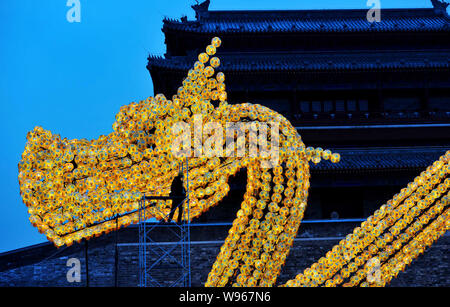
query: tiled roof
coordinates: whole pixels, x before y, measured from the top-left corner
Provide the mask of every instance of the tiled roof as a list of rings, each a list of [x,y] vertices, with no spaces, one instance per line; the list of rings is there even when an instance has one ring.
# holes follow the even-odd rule
[[[368,32],[391,31],[450,31],[450,19],[443,14],[438,14],[432,9],[382,9],[381,14],[381,21],[372,23],[367,20],[367,10],[310,10],[288,11],[208,11],[202,12],[200,17],[194,21],[168,19],[164,19],[164,29],[198,33],[252,33],[275,32]]]
[[[434,52],[357,52],[339,53],[333,52],[311,53],[279,53],[275,54],[255,53],[256,54],[243,53],[231,55],[219,55],[221,60],[220,70],[225,71],[281,71],[288,70],[293,71],[326,70],[366,70],[389,69],[428,68],[448,68],[450,65],[450,50],[446,51]],[[187,70],[191,68],[196,59],[189,57],[179,57],[165,58],[152,56],[148,58],[148,68],[157,67],[178,70]]]
[[[316,165],[311,163],[311,169],[316,171],[331,170],[342,171],[357,170],[408,169],[424,169],[435,161],[448,150],[450,150],[450,148],[419,148],[397,149],[388,148],[364,149],[359,150],[357,149],[336,149],[335,151],[340,153],[341,157],[341,162],[334,164],[328,161],[323,161]]]

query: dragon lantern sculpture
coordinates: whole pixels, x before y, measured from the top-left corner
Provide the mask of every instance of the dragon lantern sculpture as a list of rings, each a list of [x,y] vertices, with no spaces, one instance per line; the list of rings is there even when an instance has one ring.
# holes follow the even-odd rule
[[[233,155],[222,157],[207,155],[191,155],[187,172],[189,177],[189,207],[184,209],[182,218],[191,220],[219,203],[229,190],[228,179],[242,169],[247,171],[247,187],[241,207],[207,279],[206,286],[270,286],[274,285],[295,238],[306,208],[310,176],[309,162],[318,163],[323,159],[339,163],[339,154],[318,148],[306,148],[296,129],[281,115],[263,106],[250,104],[228,104],[224,73],[216,71],[220,64],[220,59],[214,56],[221,42],[217,36],[199,57],[171,101],[161,94],[121,107],[113,126],[113,132],[94,140],[68,140],[39,127],[28,133],[26,146],[19,164],[19,179],[21,195],[30,215],[30,222],[58,247],[106,233],[138,222],[139,201],[144,197],[169,195],[171,183],[178,174],[184,155],[176,155],[172,147],[174,136],[171,129],[178,121],[193,125],[198,114],[202,125],[210,121],[221,124],[242,122],[275,123],[280,133],[276,135],[257,136],[257,144],[268,141],[271,145],[270,150],[277,149],[277,164],[268,162],[269,148],[256,157]],[[288,282],[284,286],[382,286],[386,284],[449,229],[450,150],[415,179],[309,268]],[[146,207],[146,216],[164,220],[172,208],[172,200],[153,200]],[[231,151],[248,148],[252,135],[251,128]],[[222,149],[223,142],[214,144],[215,149]]]

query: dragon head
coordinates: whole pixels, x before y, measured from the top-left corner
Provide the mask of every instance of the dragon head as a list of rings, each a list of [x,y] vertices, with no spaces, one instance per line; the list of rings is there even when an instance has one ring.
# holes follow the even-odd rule
[[[340,156],[323,149],[306,148],[295,128],[281,115],[263,106],[250,104],[228,104],[224,73],[215,71],[220,64],[220,59],[214,56],[221,42],[216,36],[200,55],[175,95],[170,100],[161,94],[121,107],[113,126],[113,132],[93,140],[80,139],[68,140],[39,127],[28,133],[26,146],[19,164],[19,181],[22,198],[28,209],[31,223],[58,246],[94,236],[137,222],[139,218],[139,202],[143,196],[168,196],[172,180],[180,173],[180,167],[186,157],[190,157],[188,170],[183,175],[189,177],[189,216],[182,216],[185,220],[197,217],[220,201],[229,191],[228,178],[242,168],[248,168],[248,182],[245,202],[259,189],[258,180],[262,175],[260,169],[283,164],[293,172],[297,166],[302,171],[298,177],[308,181],[309,175],[308,160],[318,163],[321,158],[337,162]],[[197,145],[205,140],[205,130],[209,122],[225,128],[230,123],[251,123],[230,149],[227,139],[236,137],[242,131],[233,129],[231,134],[218,133],[211,136],[209,150]],[[171,200],[155,200],[148,203],[146,216],[165,219],[173,206]],[[252,144],[259,144],[270,143],[258,156],[240,155],[241,149],[251,150]],[[258,128],[266,127],[269,122],[271,129],[276,126],[276,133],[255,134]],[[277,155],[276,163],[269,164],[273,154]],[[196,125],[204,132],[196,136]]]

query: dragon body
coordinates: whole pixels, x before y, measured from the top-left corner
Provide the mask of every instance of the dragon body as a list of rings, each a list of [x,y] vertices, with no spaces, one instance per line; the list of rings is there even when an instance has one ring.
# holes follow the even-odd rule
[[[224,73],[216,72],[221,60],[213,56],[222,41],[215,37],[187,75],[177,93],[169,101],[163,94],[121,107],[111,133],[94,140],[68,140],[39,127],[28,133],[26,146],[19,164],[19,179],[21,195],[30,215],[30,222],[58,247],[106,233],[139,221],[139,201],[144,197],[169,195],[171,183],[178,174],[184,158],[189,155],[189,169],[183,174],[185,186],[189,177],[189,206],[184,208],[182,219],[186,221],[197,217],[219,203],[229,192],[228,179],[242,169],[247,170],[247,186],[241,206],[208,276],[205,286],[273,286],[287,257],[306,209],[310,176],[309,162],[318,163],[323,159],[339,162],[339,154],[318,148],[306,147],[296,129],[281,115],[263,106],[251,104],[228,104]],[[286,286],[384,285],[449,228],[449,169],[450,151],[391,199],[316,263],[292,280],[287,282]],[[173,126],[181,122],[194,129],[197,119],[203,127],[211,122],[223,127],[235,123],[252,123],[231,146],[226,146],[229,135],[215,135],[209,151],[198,150],[198,142],[205,142],[205,136],[196,137],[192,131],[182,137],[181,130],[174,131]],[[151,200],[145,207],[147,217],[165,220],[172,209],[171,200]],[[178,154],[174,149],[174,138],[188,143],[189,154]],[[251,150],[252,139],[260,148],[258,155],[238,155],[239,150]],[[277,134],[259,134],[255,131],[264,126],[277,127]],[[276,163],[271,159],[276,151]]]

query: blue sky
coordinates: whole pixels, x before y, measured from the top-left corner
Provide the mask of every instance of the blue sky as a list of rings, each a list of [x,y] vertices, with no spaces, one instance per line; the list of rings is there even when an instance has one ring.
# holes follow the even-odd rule
[[[0,85],[1,121],[0,180],[1,194],[0,207],[0,252],[6,251],[46,241],[28,221],[27,207],[21,201],[17,176],[17,166],[26,141],[26,133],[38,125],[69,138],[96,138],[100,135],[109,133],[115,116],[121,105],[143,99],[153,94],[152,82],[146,67],[148,53],[162,55],[165,50],[163,35],[161,31],[163,16],[178,18],[185,14],[192,20],[194,14],[190,6],[196,1],[182,0],[135,0],[131,1],[107,0],[81,0],[81,23],[70,23],[66,20],[67,0],[0,0]],[[321,0],[311,1],[289,0],[211,0],[211,10],[255,9],[312,9],[335,8],[367,8],[365,0]],[[404,7],[431,7],[430,0],[381,0],[381,8]]]

